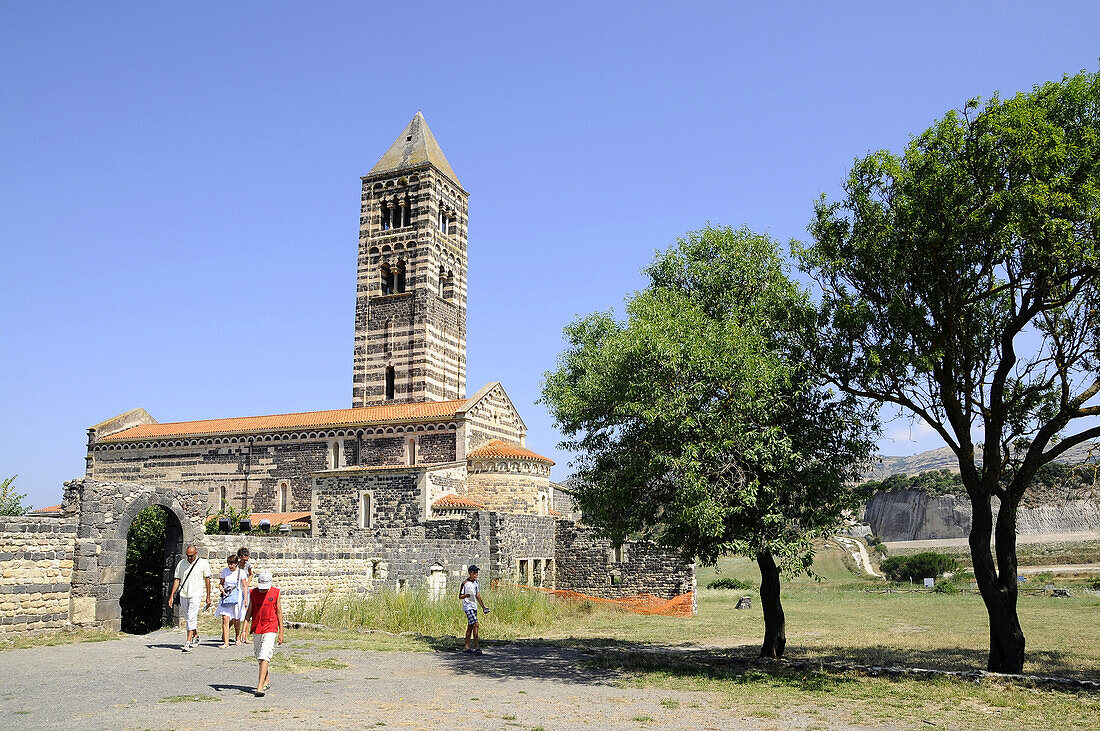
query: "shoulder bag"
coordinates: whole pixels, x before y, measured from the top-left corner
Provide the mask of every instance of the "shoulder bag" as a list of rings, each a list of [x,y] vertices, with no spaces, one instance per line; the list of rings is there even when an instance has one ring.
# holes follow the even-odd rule
[[[191,573],[197,565],[200,559],[196,558],[195,562],[191,564],[190,568],[185,577],[174,597],[173,602],[173,606],[178,606],[181,602],[182,591],[186,585]]]

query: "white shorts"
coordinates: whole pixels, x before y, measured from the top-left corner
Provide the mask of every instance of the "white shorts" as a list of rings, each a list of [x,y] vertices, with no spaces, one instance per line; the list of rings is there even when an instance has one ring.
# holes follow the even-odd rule
[[[203,603],[202,597],[190,597],[180,596],[181,608],[181,614],[185,617],[187,630],[197,630],[198,618],[199,610]]]
[[[271,661],[273,656],[277,633],[273,633],[253,634],[255,658],[262,661]]]

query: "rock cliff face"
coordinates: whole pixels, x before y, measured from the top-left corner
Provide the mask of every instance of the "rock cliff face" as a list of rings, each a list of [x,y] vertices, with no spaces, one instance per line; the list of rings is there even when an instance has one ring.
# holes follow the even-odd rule
[[[972,521],[972,511],[968,497],[950,495],[932,496],[918,489],[875,494],[865,505],[864,522],[870,526],[875,536],[885,541],[919,540],[966,537],[969,533]],[[1018,534],[1034,534],[1100,531],[1100,501],[1082,499],[1063,501],[1031,508],[1020,508],[1017,519]],[[998,501],[994,498],[994,510],[999,509]]]

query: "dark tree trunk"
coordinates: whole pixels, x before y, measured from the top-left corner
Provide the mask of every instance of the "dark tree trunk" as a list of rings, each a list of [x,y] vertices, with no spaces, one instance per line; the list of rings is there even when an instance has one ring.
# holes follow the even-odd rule
[[[785,648],[785,619],[780,597],[780,577],[779,570],[770,552],[765,551],[757,554],[757,561],[761,574],[760,598],[765,624],[765,633],[761,651],[761,657],[777,659],[782,658]]]
[[[1025,640],[1017,613],[1017,569],[1015,523],[1015,506],[1010,497],[1003,500],[996,523],[996,544],[997,562],[995,566],[991,549],[991,539],[994,528],[990,496],[971,496],[973,511],[973,521],[969,542],[976,580],[989,616],[990,646],[987,669],[992,672],[1022,673],[1025,650]]]

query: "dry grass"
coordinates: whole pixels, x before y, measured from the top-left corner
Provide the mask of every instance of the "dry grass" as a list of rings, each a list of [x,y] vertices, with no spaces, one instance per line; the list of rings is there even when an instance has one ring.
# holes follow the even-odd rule
[[[86,642],[98,642],[116,639],[122,635],[118,632],[103,630],[61,630],[63,631],[44,632],[26,635],[0,635],[0,651],[67,644],[74,644]]]

